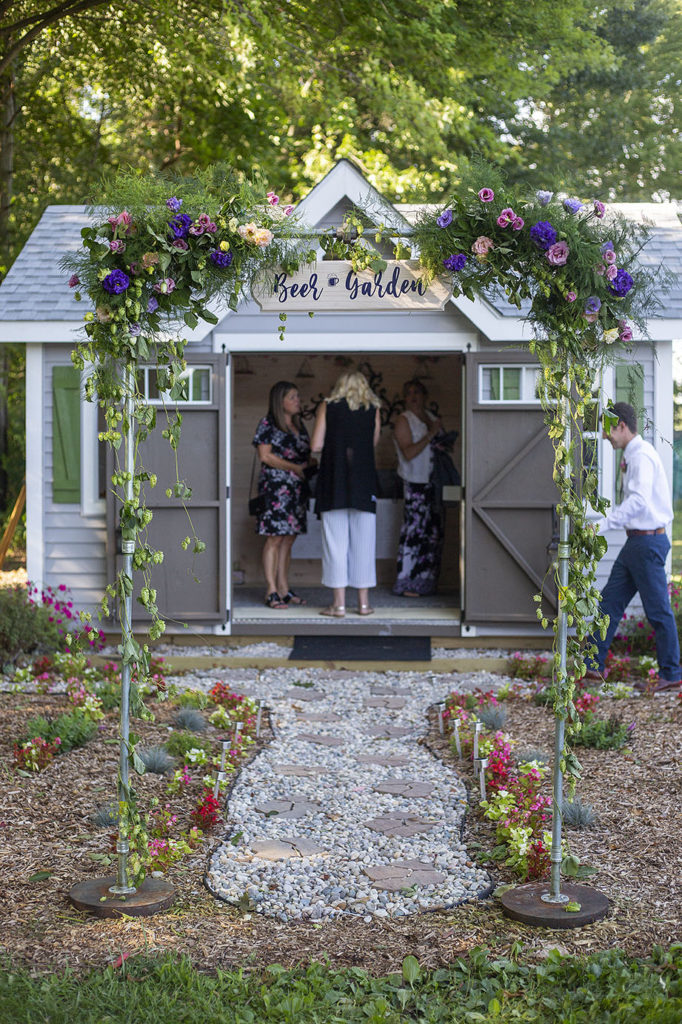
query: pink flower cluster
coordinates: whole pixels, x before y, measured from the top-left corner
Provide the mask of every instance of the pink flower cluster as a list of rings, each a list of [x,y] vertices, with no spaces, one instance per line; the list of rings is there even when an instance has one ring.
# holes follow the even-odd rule
[[[504,228],[510,226],[517,231],[522,229],[524,225],[524,220],[511,208],[504,208],[501,212],[497,219],[497,225]]]

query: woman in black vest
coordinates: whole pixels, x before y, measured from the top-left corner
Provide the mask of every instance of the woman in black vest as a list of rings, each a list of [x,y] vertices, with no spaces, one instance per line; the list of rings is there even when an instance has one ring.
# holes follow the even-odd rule
[[[322,522],[322,583],[333,590],[333,603],[319,614],[334,617],[345,617],[345,587],[352,586],[358,589],[358,615],[368,615],[374,613],[369,604],[368,589],[376,585],[375,551],[376,547],[376,508],[377,478],[374,454],[381,427],[378,397],[372,392],[364,375],[357,371],[341,374],[328,398],[318,408],[311,444],[313,452],[322,452],[316,491],[316,512]]]

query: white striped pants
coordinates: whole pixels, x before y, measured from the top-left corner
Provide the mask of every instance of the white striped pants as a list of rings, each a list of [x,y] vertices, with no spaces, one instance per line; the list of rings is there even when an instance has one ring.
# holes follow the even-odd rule
[[[322,531],[322,585],[333,589],[349,586],[357,588],[370,588],[376,585],[375,553],[376,549],[376,517],[374,513],[352,509],[336,509],[321,513]]]

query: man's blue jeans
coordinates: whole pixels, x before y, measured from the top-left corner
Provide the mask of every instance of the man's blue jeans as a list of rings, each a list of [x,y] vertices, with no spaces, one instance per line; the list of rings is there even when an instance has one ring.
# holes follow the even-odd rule
[[[679,641],[676,623],[670,604],[665,569],[665,560],[670,548],[670,543],[666,534],[629,537],[617,557],[601,598],[601,612],[610,618],[607,634],[604,642],[597,636],[592,637],[598,648],[597,659],[599,672],[603,672],[607,653],[625,610],[635,593],[639,592],[646,616],[655,631],[658,666],[662,679],[676,681],[681,678]]]

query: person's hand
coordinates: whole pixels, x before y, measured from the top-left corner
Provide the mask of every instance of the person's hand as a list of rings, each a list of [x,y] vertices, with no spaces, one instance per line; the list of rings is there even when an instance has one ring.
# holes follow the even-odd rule
[[[317,459],[313,457],[312,457],[308,459],[307,466],[308,468],[312,468],[317,467],[318,463]]]
[[[291,470],[299,479],[303,480],[304,476],[305,464],[293,464]]]
[[[436,435],[442,428],[442,422],[440,418],[438,418],[432,421],[429,431],[428,430],[429,439],[433,439]]]

